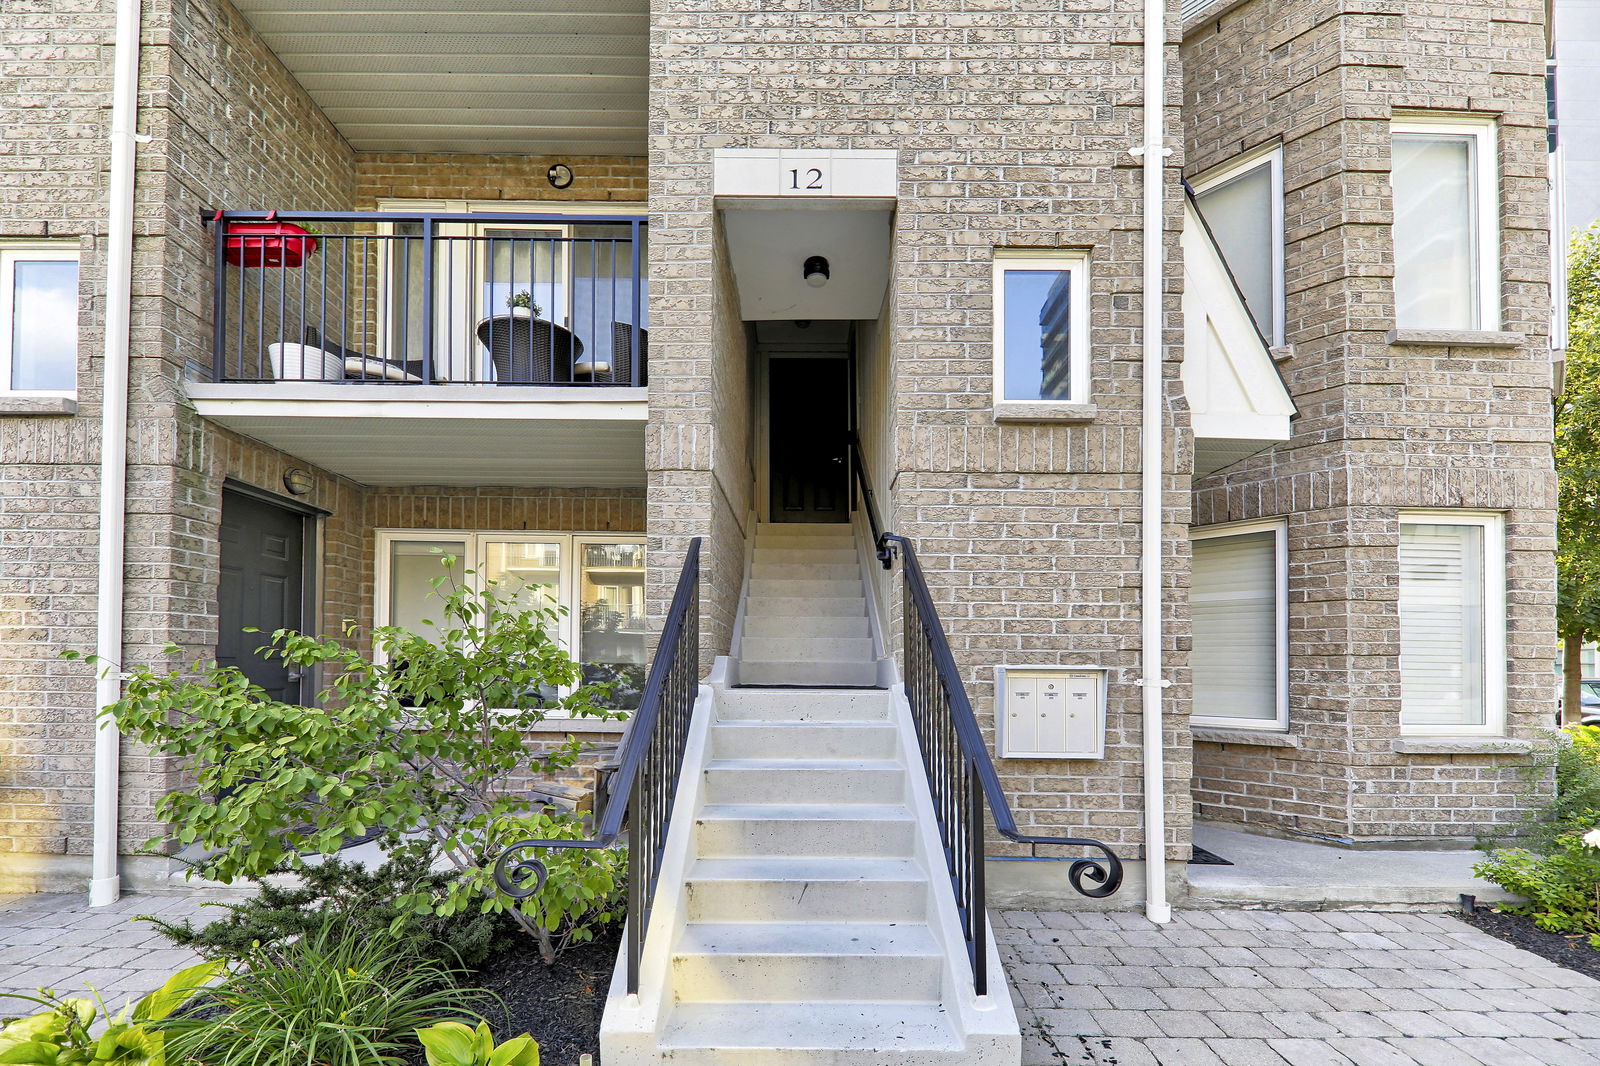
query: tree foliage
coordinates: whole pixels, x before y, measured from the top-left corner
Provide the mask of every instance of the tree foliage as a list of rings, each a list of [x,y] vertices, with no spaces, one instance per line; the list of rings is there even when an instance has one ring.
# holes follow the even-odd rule
[[[1565,387],[1557,402],[1555,422],[1555,458],[1559,484],[1557,531],[1558,592],[1557,630],[1571,651],[1600,632],[1600,222],[1575,235],[1569,249],[1568,282],[1569,303],[1568,340]],[[1569,700],[1576,697],[1576,661],[1568,663]]]

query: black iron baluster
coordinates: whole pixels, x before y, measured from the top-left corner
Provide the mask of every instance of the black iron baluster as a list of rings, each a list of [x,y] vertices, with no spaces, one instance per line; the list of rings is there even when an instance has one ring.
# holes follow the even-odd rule
[[[221,382],[227,379],[226,350],[226,236],[227,224],[220,212],[214,222],[214,248],[215,256],[213,318],[213,356],[212,381]]]
[[[421,254],[422,258],[422,359],[421,376],[425,386],[434,382],[434,225],[434,218],[426,216],[421,220],[422,230]]]

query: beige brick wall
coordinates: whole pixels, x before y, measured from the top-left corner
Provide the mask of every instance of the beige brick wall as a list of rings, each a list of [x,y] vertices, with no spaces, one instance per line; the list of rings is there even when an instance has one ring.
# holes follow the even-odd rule
[[[380,199],[440,199],[486,201],[644,201],[647,193],[646,160],[642,157],[490,156],[447,153],[413,153],[383,152],[356,155],[359,209],[372,210]],[[573,182],[567,189],[555,189],[547,179],[549,168],[559,162],[572,170]]]
[[[1543,28],[1540,4],[1400,5],[1357,13],[1323,0],[1281,5],[1255,0],[1190,29],[1183,46],[1188,174],[1280,138],[1284,150],[1288,340],[1296,351],[1283,374],[1300,410],[1293,441],[1196,483],[1196,524],[1287,515],[1290,558],[1290,731],[1299,749],[1201,743],[1195,747],[1197,816],[1342,839],[1460,838],[1517,816],[1518,760],[1477,755],[1397,755],[1399,703],[1397,586],[1398,512],[1401,508],[1483,508],[1507,515],[1508,722],[1510,735],[1531,738],[1553,723],[1554,594],[1549,355],[1546,344]],[[1393,319],[1388,120],[1399,108],[1474,113],[1498,118],[1503,328],[1527,334],[1525,345],[1503,350],[1388,345]]]

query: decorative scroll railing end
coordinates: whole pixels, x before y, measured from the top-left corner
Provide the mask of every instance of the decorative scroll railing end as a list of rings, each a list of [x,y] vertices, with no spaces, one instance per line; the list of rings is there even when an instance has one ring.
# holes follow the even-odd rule
[[[530,854],[526,854],[539,844],[534,841],[522,841],[507,847],[496,860],[493,873],[495,883],[502,893],[514,899],[524,899],[536,895],[548,880],[548,870],[544,863]],[[528,882],[530,875],[534,882],[530,888]]]
[[[1068,870],[1068,878],[1074,889],[1080,894],[1090,898],[1107,898],[1119,890],[1123,881],[1123,867],[1121,861],[1108,850],[1106,859],[1081,859],[1072,863]]]

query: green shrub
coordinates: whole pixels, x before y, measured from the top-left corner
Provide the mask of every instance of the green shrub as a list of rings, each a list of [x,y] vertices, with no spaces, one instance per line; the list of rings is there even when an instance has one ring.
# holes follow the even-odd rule
[[[96,1018],[108,1014],[102,999],[62,998],[43,988],[38,996],[10,994],[0,996],[44,1007],[43,1011],[21,1018],[0,1021],[0,1062],[17,1066],[60,1066],[113,1063],[123,1066],[167,1066],[165,1035],[158,1026],[221,972],[221,963],[207,962],[181,970],[153,992],[108,1020],[97,1035],[92,1031]]]
[[[463,971],[421,958],[394,937],[348,934],[331,919],[311,936],[251,951],[208,996],[206,1016],[170,1020],[167,1024],[167,1050],[174,1061],[209,1066],[394,1066],[415,1048],[414,1031],[441,1019],[481,1018],[469,1005],[494,999],[487,991],[452,987]]]
[[[497,1045],[487,1024],[480,1022],[476,1030],[458,1022],[448,1021],[417,1031],[417,1036],[425,1050],[427,1066],[540,1066],[539,1046],[530,1034],[525,1033]]]
[[[448,574],[432,582],[440,599],[437,643],[399,628],[382,626],[373,632],[374,656],[367,657],[335,640],[278,630],[262,654],[333,678],[314,708],[275,701],[236,669],[196,663],[189,673],[136,670],[128,676],[124,698],[106,710],[132,738],[191,767],[195,784],[163,797],[156,810],[178,844],[199,846],[196,873],[225,884],[305,867],[304,853],[333,853],[344,839],[377,830],[380,849],[410,869],[450,868],[451,876],[419,881],[393,897],[392,931],[400,933],[407,914],[453,920],[471,914],[507,914],[538,941],[547,962],[565,945],[588,938],[588,923],[611,919],[621,858],[591,849],[565,849],[550,856],[550,879],[538,896],[518,902],[497,891],[492,865],[506,844],[528,837],[578,838],[584,831],[576,818],[547,814],[538,799],[515,788],[519,776],[548,774],[574,765],[582,749],[576,738],[536,751],[525,738],[553,706],[544,693],[572,690],[553,704],[576,717],[617,717],[603,705],[610,692],[605,685],[580,685],[582,671],[549,634],[557,610],[522,604],[512,593],[456,586],[448,575],[455,559],[441,555]]]
[[[1600,812],[1589,810],[1573,817],[1570,827],[1554,837],[1548,850],[1541,854],[1522,848],[1502,848],[1474,866],[1474,873],[1527,900],[1500,904],[1499,910],[1531,917],[1540,928],[1553,932],[1590,934],[1590,943],[1600,948],[1600,830]]]
[[[476,912],[450,917],[411,913],[396,902],[424,891],[441,894],[453,874],[429,872],[410,857],[392,860],[373,870],[329,855],[323,862],[302,866],[297,883],[264,882],[256,894],[239,903],[207,903],[228,913],[198,929],[188,918],[176,924],[149,915],[142,918],[158,927],[172,942],[208,958],[235,960],[247,957],[258,947],[272,948],[294,938],[312,935],[331,920],[354,936],[394,935],[404,939],[420,957],[439,963],[475,967],[487,958],[498,942],[516,931],[507,915]]]

